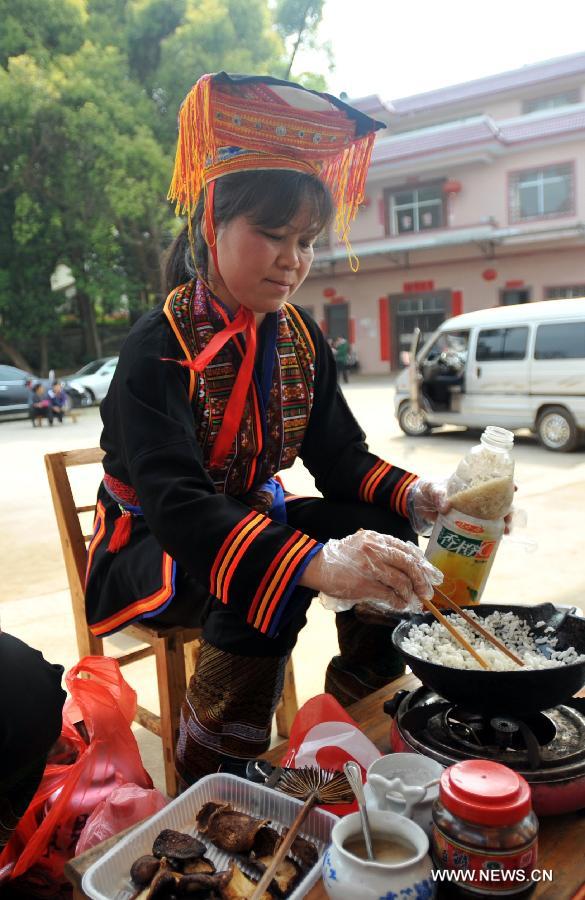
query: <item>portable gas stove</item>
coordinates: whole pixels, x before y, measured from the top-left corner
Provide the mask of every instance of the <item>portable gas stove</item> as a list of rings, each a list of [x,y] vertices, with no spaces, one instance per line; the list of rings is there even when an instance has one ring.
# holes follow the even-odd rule
[[[521,773],[531,785],[534,811],[538,815],[554,815],[585,809],[585,698],[575,698],[564,704],[542,712],[512,717],[488,713],[475,713],[449,702],[425,686],[412,692],[400,691],[384,705],[384,711],[393,718],[389,743],[393,752],[418,752],[448,766],[464,759],[479,758],[495,760]]]

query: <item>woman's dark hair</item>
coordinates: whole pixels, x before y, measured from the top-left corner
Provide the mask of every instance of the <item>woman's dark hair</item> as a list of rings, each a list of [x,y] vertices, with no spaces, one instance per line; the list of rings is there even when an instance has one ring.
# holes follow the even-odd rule
[[[317,235],[330,223],[333,213],[333,202],[327,187],[313,175],[286,170],[266,170],[230,174],[217,179],[214,196],[214,215],[216,227],[227,224],[236,217],[244,215],[254,224],[266,228],[278,228],[289,223],[306,200],[310,203],[312,219],[310,229]],[[194,278],[198,271],[207,276],[208,252],[201,230],[204,200],[201,195],[194,213],[192,222],[194,241],[195,260],[193,260],[189,241],[187,224],[181,231],[167,252],[165,263],[165,278],[168,291]]]

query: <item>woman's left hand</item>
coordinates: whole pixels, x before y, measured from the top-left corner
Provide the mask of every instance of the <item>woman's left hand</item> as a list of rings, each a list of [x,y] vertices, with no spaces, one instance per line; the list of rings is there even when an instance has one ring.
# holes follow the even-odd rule
[[[504,534],[509,535],[512,530],[514,514],[514,508],[512,507],[509,512],[504,518],[505,527]],[[518,489],[517,485],[514,485],[514,491],[515,493]]]
[[[428,536],[438,515],[448,513],[452,507],[447,495],[447,482],[439,480],[435,481],[419,478],[411,490],[407,504],[409,517],[412,528],[419,535]],[[505,527],[504,534],[511,534],[514,512],[513,507],[504,518]],[[515,484],[514,491],[518,489]]]
[[[409,518],[412,528],[416,533],[424,536],[428,535],[439,513],[446,513],[450,510],[451,505],[447,497],[446,486],[446,481],[438,480],[434,481],[423,478],[419,478],[410,490],[407,505]]]

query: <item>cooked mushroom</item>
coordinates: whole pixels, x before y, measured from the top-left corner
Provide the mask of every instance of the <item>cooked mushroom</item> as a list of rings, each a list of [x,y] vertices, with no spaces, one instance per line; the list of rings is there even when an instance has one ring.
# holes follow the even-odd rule
[[[151,855],[144,855],[137,859],[132,865],[130,872],[131,878],[134,883],[139,886],[149,885],[157,872],[161,864],[159,858]]]
[[[253,860],[268,856],[273,856],[287,833],[288,829],[284,829],[281,836],[273,827],[265,826],[258,831],[255,838],[251,854]],[[312,868],[318,861],[318,850],[312,843],[297,835],[290,849],[290,855],[299,861],[302,867],[306,869]]]
[[[232,865],[230,872],[230,880],[221,891],[222,900],[248,900],[253,894],[257,884],[249,878],[238,866]],[[273,900],[271,893],[266,892],[261,895],[261,900]]]
[[[228,804],[217,803],[211,801],[204,804],[197,815],[196,820],[200,831],[204,833],[206,832],[209,820],[212,814],[221,809],[226,809],[231,810],[231,806]]]
[[[301,878],[302,874],[300,867],[290,858],[285,858],[279,865],[276,870],[274,877],[270,884],[271,891],[275,883],[279,896],[286,897]],[[254,864],[263,873],[271,863],[273,858],[272,856],[268,856],[254,860]]]
[[[256,834],[252,848],[252,857],[256,857],[272,856],[282,841],[281,835],[273,828],[269,826],[263,826]]]
[[[307,868],[311,868],[318,862],[319,854],[315,845],[301,836],[297,836],[294,840],[291,846],[290,854],[300,861],[301,865]],[[289,829],[283,829],[283,839],[286,835]]]
[[[160,866],[152,881],[148,892],[146,896],[146,900],[155,900],[155,898],[169,897],[174,892],[179,876],[171,870],[166,859],[162,858],[160,862]]]
[[[220,809],[211,814],[208,821],[206,833],[210,840],[223,850],[236,853],[249,852],[253,845],[256,835],[260,829],[268,823],[269,819],[257,819],[245,813],[230,809]]]
[[[213,874],[216,870],[215,866],[211,860],[204,856],[197,859],[188,860],[183,866],[182,871],[184,875],[193,874]]]
[[[196,858],[203,856],[206,850],[206,846],[201,842],[189,835],[168,829],[164,829],[158,836],[154,842],[152,850],[154,856],[160,858],[164,856],[176,860],[184,860]]]
[[[177,883],[177,893],[181,896],[188,896],[211,892],[221,892],[228,884],[232,877],[232,870],[227,870],[222,872],[213,874],[199,874],[183,875]]]

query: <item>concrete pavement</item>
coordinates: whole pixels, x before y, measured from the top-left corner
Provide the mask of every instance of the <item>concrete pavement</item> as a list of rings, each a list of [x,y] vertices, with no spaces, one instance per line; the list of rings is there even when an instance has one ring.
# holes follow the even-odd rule
[[[98,409],[83,410],[78,422],[33,429],[28,420],[0,421],[0,535],[0,621],[3,628],[41,650],[49,660],[71,666],[77,658],[66,576],[43,460],[45,452],[93,446],[99,443],[100,425]],[[535,603],[546,601],[579,605],[585,612],[585,566],[583,562],[583,535],[585,528],[585,451],[558,455],[542,449],[527,432],[517,438],[515,450],[518,507],[527,511],[528,525],[501,544],[484,597],[485,602]],[[420,438],[406,438],[399,430],[393,415],[393,390],[390,378],[356,378],[344,392],[367,435],[371,449],[386,459],[418,473],[436,477],[447,477],[478,436],[465,431],[447,430]],[[333,617],[315,601],[293,657],[300,702],[322,690],[325,666],[337,649]],[[126,669],[124,674],[139,693],[141,704],[156,707],[156,686],[153,660],[144,660]],[[137,735],[146,766],[162,787],[162,765],[159,740],[136,726]],[[74,471],[75,493],[86,504],[94,502],[100,468]],[[296,493],[316,493],[311,476],[299,463],[283,476],[287,488]],[[537,544],[529,553],[521,542],[525,538]],[[113,643],[119,645],[126,639],[115,636]]]

